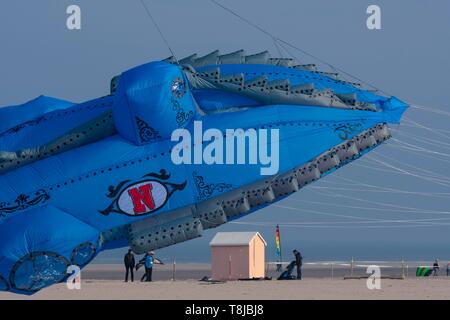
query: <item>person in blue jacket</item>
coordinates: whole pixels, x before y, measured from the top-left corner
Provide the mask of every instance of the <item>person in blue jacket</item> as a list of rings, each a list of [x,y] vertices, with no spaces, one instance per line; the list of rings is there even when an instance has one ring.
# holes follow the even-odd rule
[[[155,252],[151,251],[147,253],[141,261],[142,262],[144,263],[145,271],[144,275],[142,276],[141,281],[143,281],[150,282],[152,281],[152,272],[154,261],[154,253]]]

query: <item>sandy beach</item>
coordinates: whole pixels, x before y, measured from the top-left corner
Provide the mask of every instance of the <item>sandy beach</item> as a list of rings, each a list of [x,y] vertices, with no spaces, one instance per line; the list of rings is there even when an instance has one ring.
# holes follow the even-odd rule
[[[156,265],[153,274],[153,279],[159,281],[172,280],[173,276],[177,280],[198,280],[211,275],[211,265],[208,263],[183,263],[175,265],[175,273],[172,264]],[[332,266],[326,262],[317,262],[315,263],[304,263],[302,270],[305,278],[318,278],[322,279],[335,278],[343,278],[351,274],[349,262],[337,262]],[[120,264],[91,264],[82,270],[82,279],[89,280],[124,280],[124,267]],[[384,265],[383,262],[376,262],[382,269],[382,276],[400,277],[404,272],[406,276],[414,276],[416,265],[426,265],[426,262],[418,263],[414,263],[403,270],[399,264]],[[366,271],[366,267],[368,263],[361,265],[355,264],[353,275],[357,276],[367,276]],[[266,266],[266,276],[274,278],[278,277],[280,273],[276,271],[276,265]],[[135,273],[135,279],[140,279],[143,274],[143,267]]]
[[[166,299],[189,300],[193,299],[208,300],[229,299],[233,300],[312,299],[410,299],[418,300],[429,299],[450,299],[450,277],[439,277],[417,278],[412,273],[404,279],[381,279],[381,290],[369,290],[366,285],[366,279],[343,279],[348,272],[347,268],[336,268],[333,280],[330,276],[329,267],[319,267],[305,266],[304,271],[305,279],[301,281],[294,280],[290,281],[263,280],[253,281],[232,281],[217,283],[212,283],[199,281],[203,276],[210,274],[210,266],[206,264],[181,264],[176,266],[176,280],[171,282],[172,272],[172,265],[157,266],[153,283],[143,283],[139,281],[142,271],[137,272],[134,283],[123,283],[123,270],[121,265],[110,265],[92,264],[82,271],[81,290],[70,290],[62,283],[46,288],[31,296],[18,295],[4,292],[0,293],[0,300],[19,299],[30,299],[34,300],[51,299],[61,300],[96,299],[136,299],[155,300]],[[364,276],[362,270],[356,270],[355,275]],[[269,272],[273,277],[276,272]],[[399,274],[396,270],[392,275]]]
[[[223,283],[206,283],[193,280],[173,281],[157,281],[150,283],[143,283],[139,282],[127,283],[120,281],[90,280],[82,281],[81,290],[68,290],[65,284],[59,284],[43,290],[30,297],[8,293],[0,293],[0,300],[15,299],[34,299],[38,300],[47,299],[66,300],[91,299],[133,299],[156,300],[165,299],[188,300],[216,300],[220,299],[241,300],[262,300],[285,299],[289,300],[304,299],[410,299],[418,300],[431,299],[450,299],[450,280],[443,278],[429,279],[413,279],[397,280],[382,279],[381,290],[368,290],[366,286],[366,280],[346,280],[308,279],[300,281],[235,281]]]

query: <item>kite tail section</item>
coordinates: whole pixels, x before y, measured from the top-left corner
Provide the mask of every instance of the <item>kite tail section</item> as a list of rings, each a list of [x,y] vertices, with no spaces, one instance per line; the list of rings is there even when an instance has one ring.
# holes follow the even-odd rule
[[[11,218],[0,225],[0,290],[31,294],[52,284],[64,281],[68,275],[68,266],[73,265],[82,268],[93,259],[100,249],[100,232],[66,212],[50,205],[45,205],[25,211],[20,215]]]

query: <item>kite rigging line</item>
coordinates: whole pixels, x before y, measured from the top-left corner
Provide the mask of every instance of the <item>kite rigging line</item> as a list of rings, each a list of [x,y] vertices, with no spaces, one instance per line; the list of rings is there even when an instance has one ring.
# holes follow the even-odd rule
[[[164,35],[158,24],[152,15],[148,7],[144,1],[145,0],[140,0],[141,3],[145,10],[145,11],[155,27],[158,32],[160,36],[171,53],[172,56],[175,60],[177,65],[178,64],[179,64],[178,60],[168,41]]]
[[[259,25],[251,21],[235,11],[227,7],[215,0],[209,0],[210,2],[233,15],[249,25],[255,28],[275,41],[276,41],[290,47],[295,50],[316,60],[327,66],[333,70],[336,70],[342,73],[359,82],[363,83],[369,87],[386,94],[392,96],[392,95],[365,81],[330,63],[298,47],[287,41],[276,36]]]

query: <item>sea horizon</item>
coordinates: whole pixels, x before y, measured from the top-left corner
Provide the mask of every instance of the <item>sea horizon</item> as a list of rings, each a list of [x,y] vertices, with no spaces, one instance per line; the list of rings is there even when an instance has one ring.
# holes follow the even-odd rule
[[[312,262],[343,261],[363,261],[378,261],[401,262],[402,260],[408,262],[426,262],[433,263],[436,258],[443,264],[447,264],[450,260],[450,251],[447,244],[435,244],[431,243],[423,244],[414,243],[410,245],[388,244],[374,245],[376,244],[358,245],[356,244],[343,246],[338,252],[334,246],[326,247],[312,244],[301,246],[297,246],[302,253],[305,263]],[[155,255],[165,263],[172,263],[175,257],[176,263],[181,263],[186,264],[193,263],[210,263],[210,247],[197,248],[195,245],[195,250],[189,250],[188,255],[186,250],[181,249],[176,246],[157,250]],[[127,247],[101,252],[93,261],[94,264],[123,264],[123,255],[127,252]],[[266,250],[266,262],[274,262],[279,261],[279,257],[275,253],[275,247],[269,244]],[[287,262],[294,260],[290,249],[282,251],[282,261]],[[143,255],[135,255],[139,257]]]

